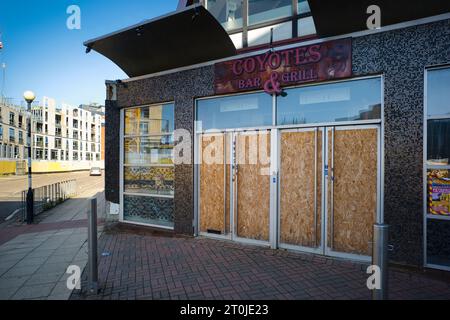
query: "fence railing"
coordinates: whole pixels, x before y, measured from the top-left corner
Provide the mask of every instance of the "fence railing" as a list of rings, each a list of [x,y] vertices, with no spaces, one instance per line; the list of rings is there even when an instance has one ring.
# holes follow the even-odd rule
[[[71,198],[76,196],[77,189],[77,185],[76,180],[68,180],[48,185],[33,189],[34,195],[34,215],[36,216],[44,212],[53,208]],[[26,221],[27,207],[27,190],[22,191],[21,211],[22,217],[22,221]]]

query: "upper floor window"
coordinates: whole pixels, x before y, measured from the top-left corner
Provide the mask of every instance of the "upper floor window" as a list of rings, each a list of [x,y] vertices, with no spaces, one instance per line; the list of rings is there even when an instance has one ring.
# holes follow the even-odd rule
[[[243,26],[243,0],[229,0],[225,1],[217,0],[205,0],[205,7],[211,12],[227,31],[230,31],[244,27]]]
[[[222,25],[229,34],[232,41],[237,49],[267,44],[288,39],[308,36],[316,34],[315,24],[312,18],[308,0],[196,0],[203,4]]]
[[[293,12],[292,9],[292,0],[280,0],[276,1],[270,0],[249,0],[249,25],[251,25],[277,19],[291,16]]]

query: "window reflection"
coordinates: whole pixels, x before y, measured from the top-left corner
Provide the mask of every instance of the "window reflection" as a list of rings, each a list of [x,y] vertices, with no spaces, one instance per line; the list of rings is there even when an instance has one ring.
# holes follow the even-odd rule
[[[428,112],[428,116],[435,116],[446,115],[450,117],[450,92],[449,88],[450,82],[450,67],[445,69],[441,69],[433,70],[428,71],[428,75],[427,79],[428,83],[428,101],[427,106]]]
[[[260,126],[268,126],[272,124],[272,97],[265,93],[258,93],[256,94],[250,94],[211,99],[199,100],[197,107],[197,120],[200,121],[199,125],[203,130],[218,129],[255,127]]]
[[[174,145],[173,136],[154,136],[152,137],[143,137],[125,138],[124,144],[125,154],[125,165],[132,165],[169,164],[173,164],[173,151]]]
[[[354,81],[350,81],[338,83],[289,89],[285,91],[286,95],[278,99],[277,110],[277,125],[284,125],[352,121],[376,119],[381,119],[381,82],[380,78],[369,79]]]
[[[174,104],[166,104],[168,105],[163,105],[130,109],[125,111],[125,135],[143,135],[165,133],[171,133],[174,129]]]
[[[174,104],[164,104],[163,105],[149,106],[125,110],[125,135],[123,143],[124,160],[123,175],[123,187],[124,193],[123,200],[124,220],[129,221],[172,228],[174,224],[173,212],[174,180],[175,173],[174,162],[174,138],[173,134],[174,128]]]
[[[280,0],[276,1],[270,0],[249,0],[249,25],[265,22],[276,19],[281,18],[288,17],[292,15],[292,0]]]
[[[279,24],[248,31],[248,42],[249,46],[261,45],[262,44],[270,43],[271,31],[273,29],[273,41],[279,41],[291,38],[292,36],[292,23],[290,22]]]
[[[205,4],[207,9],[211,12],[214,17],[221,23],[225,30],[229,31],[243,27],[242,10],[242,0],[207,0]]]

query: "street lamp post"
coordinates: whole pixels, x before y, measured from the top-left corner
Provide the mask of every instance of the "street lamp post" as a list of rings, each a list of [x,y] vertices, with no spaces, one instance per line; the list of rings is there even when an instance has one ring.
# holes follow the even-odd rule
[[[32,152],[31,141],[32,137],[31,130],[32,117],[31,112],[31,107],[32,103],[35,99],[35,94],[29,90],[24,93],[24,98],[27,103],[27,110],[29,114],[27,125],[27,133],[28,137],[27,141],[28,155],[28,181],[27,204],[27,224],[32,224],[34,219],[34,198],[32,186]]]

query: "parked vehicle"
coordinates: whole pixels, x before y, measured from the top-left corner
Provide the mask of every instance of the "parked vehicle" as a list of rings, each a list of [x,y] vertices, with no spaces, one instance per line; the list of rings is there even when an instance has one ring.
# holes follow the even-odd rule
[[[90,176],[102,176],[102,173],[101,168],[97,167],[92,167],[90,170]]]

